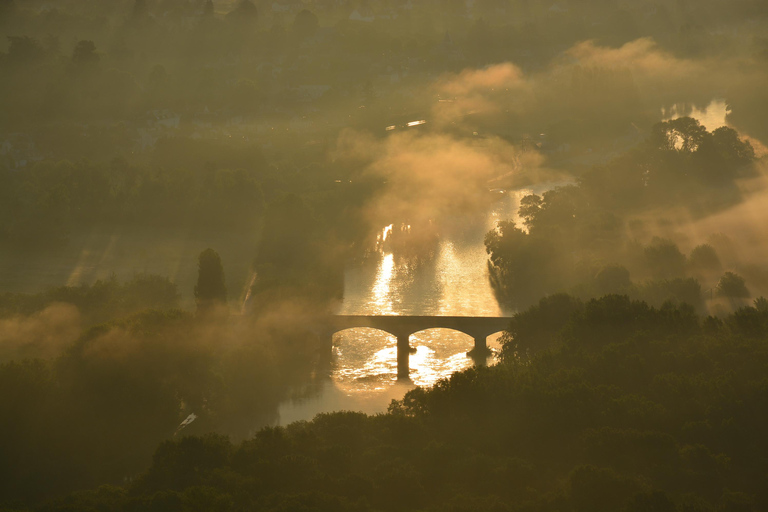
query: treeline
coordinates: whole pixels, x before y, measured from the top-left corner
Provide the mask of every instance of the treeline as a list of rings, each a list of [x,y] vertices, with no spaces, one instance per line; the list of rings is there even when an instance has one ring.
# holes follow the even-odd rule
[[[120,283],[114,275],[105,280],[98,280],[91,285],[68,286],[54,287],[36,294],[6,293],[0,295],[0,319],[18,316],[29,316],[39,312],[56,303],[65,303],[76,307],[86,327],[132,314],[145,309],[156,309],[160,310],[175,309],[179,307],[180,295],[175,284],[165,277],[149,274],[137,274],[125,282]]]
[[[247,0],[236,2],[120,2],[106,6],[101,2],[71,2],[51,8],[37,3],[6,0],[0,11],[0,35],[8,37],[7,50],[0,54],[3,120],[14,132],[19,124],[49,120],[87,121],[143,118],[147,111],[168,109],[210,121],[204,111],[217,113],[219,118],[248,117],[267,114],[312,114],[302,103],[309,100],[322,110],[340,108],[352,115],[362,101],[370,107],[377,96],[390,96],[390,76],[406,86],[423,86],[425,77],[512,60],[531,70],[546,67],[554,57],[577,42],[589,40],[616,47],[641,37],[652,37],[676,55],[695,58],[741,50],[743,41],[710,31],[751,19],[762,23],[768,13],[759,0],[743,0],[725,5],[715,1],[665,6],[650,2],[572,2],[554,9],[549,2],[489,0],[469,8],[462,2],[383,3],[375,6],[323,5],[282,13]],[[764,40],[758,36],[747,45],[757,56],[763,50]],[[321,91],[308,98],[299,90],[300,86],[321,86]],[[401,96],[396,106],[403,114],[414,107]],[[746,105],[741,114],[748,118],[757,98]],[[613,100],[603,96],[603,109]]]
[[[151,467],[132,483],[76,493],[48,504],[41,510],[222,510],[328,510],[541,511],[713,512],[758,511],[768,506],[765,482],[768,449],[762,427],[768,416],[764,370],[768,361],[768,308],[747,306],[722,319],[698,317],[690,307],[667,304],[658,309],[616,294],[586,302],[567,296],[555,296],[514,317],[503,343],[502,361],[494,367],[465,370],[429,389],[417,388],[391,404],[389,413],[370,417],[355,413],[322,414],[312,421],[265,429],[240,444],[216,434],[167,440],[156,450]]]
[[[186,168],[131,165],[117,158],[107,165],[81,161],[42,162],[23,172],[16,172],[0,166],[0,238],[21,246],[36,246],[49,249],[66,241],[68,233],[73,229],[108,223],[112,225],[169,226],[223,229],[252,229],[258,226],[264,206],[264,197],[259,183],[253,170],[217,168],[214,164],[198,170]]]
[[[41,303],[55,298],[56,302],[35,315],[2,315],[0,326],[0,509],[38,503],[43,499],[108,482],[129,482],[149,465],[156,445],[182,431],[184,435],[208,432],[225,433],[241,440],[258,427],[276,422],[278,405],[296,392],[315,386],[331,355],[318,351],[324,345],[304,325],[311,325],[311,312],[282,310],[283,316],[241,317],[228,316],[225,310],[206,310],[205,314],[192,314],[176,309],[149,309],[93,326],[79,334],[61,319],[52,322],[51,317],[74,316],[76,321],[78,310],[59,301],[83,304],[83,318],[90,318],[110,307],[95,305],[93,301],[133,297],[133,290],[151,291],[157,285],[138,286],[135,281],[109,293],[114,286],[104,282],[87,289],[54,289],[44,297],[28,297],[28,302]],[[43,308],[43,304],[17,304],[17,309]],[[113,306],[122,313],[129,305]]]
[[[749,298],[742,277],[725,271],[740,270],[762,294],[766,289],[765,268],[752,266],[738,257],[735,242],[725,235],[716,233],[692,249],[689,257],[682,253],[675,240],[653,236],[676,224],[663,225],[666,212],[685,211],[690,217],[699,218],[721,211],[744,200],[736,180],[756,176],[754,151],[749,143],[740,139],[734,129],[723,127],[709,132],[691,117],[656,124],[646,142],[605,165],[596,167],[580,176],[576,184],[556,188],[541,195],[533,194],[522,198],[519,213],[523,227],[507,220],[488,233],[485,239],[492,279],[502,299],[518,307],[526,307],[545,295],[565,291],[587,298],[610,293],[629,294],[658,306],[670,299],[688,303],[704,312],[704,299],[719,296],[729,299]],[[742,279],[741,286],[732,286],[734,280]]]

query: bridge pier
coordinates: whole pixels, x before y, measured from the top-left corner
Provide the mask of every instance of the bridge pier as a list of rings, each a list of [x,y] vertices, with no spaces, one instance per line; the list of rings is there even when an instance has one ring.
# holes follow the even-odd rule
[[[467,355],[475,359],[476,359],[476,364],[485,364],[485,359],[491,354],[491,350],[487,346],[487,336],[474,336],[474,348],[467,353]]]
[[[397,380],[409,380],[409,358],[411,350],[409,342],[410,335],[397,335]]]

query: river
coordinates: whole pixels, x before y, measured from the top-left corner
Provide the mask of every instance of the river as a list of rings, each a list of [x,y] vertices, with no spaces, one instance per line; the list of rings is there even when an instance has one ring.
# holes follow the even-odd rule
[[[444,220],[435,250],[430,258],[416,262],[407,258],[401,258],[386,248],[346,270],[344,299],[338,313],[375,315],[504,316],[512,314],[500,306],[489,283],[484,237],[501,220],[519,220],[517,212],[521,198],[533,192],[539,193],[552,186],[540,185],[535,187],[499,193],[499,199],[489,204],[487,211],[478,213],[475,217],[461,216]],[[414,386],[429,386],[459,370],[469,367],[474,363],[465,353],[473,347],[473,339],[466,334],[444,329],[432,329],[411,335],[411,345],[416,351],[410,357],[410,376],[413,384],[398,383],[396,379],[396,338],[374,329],[350,329],[336,334],[334,338],[332,376],[315,397],[285,403],[280,409],[280,424],[310,419],[317,413],[339,410],[354,410],[369,413],[384,412],[392,399],[400,398]],[[500,333],[488,338],[489,348],[497,349]],[[379,239],[385,238],[392,227],[383,227]],[[491,356],[486,364],[494,364]]]
[[[494,228],[499,220],[514,220],[520,224],[517,212],[521,198],[531,193],[540,193],[557,185],[550,183],[505,192],[482,213],[473,218],[459,217],[445,221],[433,257],[416,265],[406,259],[401,259],[391,252],[383,250],[363,263],[349,267],[346,272],[344,300],[338,314],[505,316],[513,313],[502,308],[497,301],[489,282],[487,271],[487,256],[483,242],[485,233]],[[474,346],[471,337],[462,333],[441,329],[422,331],[411,336],[411,346],[417,350],[410,357],[411,386],[396,381],[396,341],[393,336],[370,329],[350,329],[334,336],[332,375],[321,390],[311,398],[283,403],[279,411],[281,424],[310,419],[319,413],[337,410],[352,410],[370,413],[384,412],[392,399],[398,399],[414,386],[429,386],[459,370],[469,367],[473,362],[465,353]],[[696,118],[710,131],[727,124],[727,106],[724,100],[715,99],[703,109],[683,105],[661,110],[661,119],[669,120],[686,114]],[[489,348],[498,348],[497,335],[488,339]],[[390,228],[382,227],[382,239]],[[494,364],[492,356],[486,363]]]

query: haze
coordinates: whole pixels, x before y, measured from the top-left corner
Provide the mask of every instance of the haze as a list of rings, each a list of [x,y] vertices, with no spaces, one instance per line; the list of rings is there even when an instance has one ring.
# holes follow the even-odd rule
[[[0,511],[506,511],[758,511],[768,509],[766,445],[768,342],[768,6],[765,0],[173,0],[0,0]],[[402,316],[387,329],[379,316]]]

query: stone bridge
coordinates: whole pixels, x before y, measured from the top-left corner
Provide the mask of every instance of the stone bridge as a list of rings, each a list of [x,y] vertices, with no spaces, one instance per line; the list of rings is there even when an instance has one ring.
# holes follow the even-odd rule
[[[411,335],[427,329],[441,328],[455,330],[471,336],[474,340],[474,347],[469,353],[470,355],[485,356],[489,351],[487,344],[487,336],[502,331],[509,325],[511,317],[479,317],[457,316],[400,316],[337,315],[330,317],[326,326],[329,332],[329,338],[340,331],[352,328],[372,328],[391,334],[397,338],[397,367],[398,379],[409,379],[409,356],[412,350],[409,341]]]

